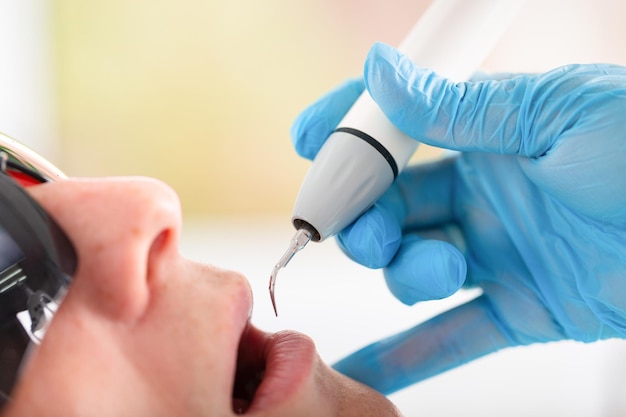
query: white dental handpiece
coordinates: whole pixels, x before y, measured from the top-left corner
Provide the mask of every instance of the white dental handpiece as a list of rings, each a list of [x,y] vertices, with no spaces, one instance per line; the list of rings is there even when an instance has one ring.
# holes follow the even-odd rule
[[[270,293],[275,312],[274,288],[277,271],[286,265],[295,253],[303,248],[310,240],[321,241],[336,234],[351,223],[376,202],[389,187],[406,165],[418,146],[418,142],[393,126],[366,91],[357,100],[319,151],[302,184],[292,214],[292,222],[297,231],[287,252],[275,266],[270,278]],[[476,71],[523,4],[524,0],[437,0],[429,7],[398,48],[415,63],[456,81],[466,80]]]

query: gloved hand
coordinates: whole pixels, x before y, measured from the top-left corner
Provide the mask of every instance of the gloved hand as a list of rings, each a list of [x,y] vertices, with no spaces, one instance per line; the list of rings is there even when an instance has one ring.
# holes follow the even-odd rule
[[[336,363],[335,369],[386,394],[505,347],[568,339],[586,342],[615,337],[626,338],[626,68],[610,65],[571,65],[539,75],[521,75],[499,80],[454,83],[418,67],[393,48],[378,43],[372,49],[365,63],[364,78],[366,89],[391,121],[403,132],[424,143],[457,151],[456,156],[407,168],[383,197],[372,208],[338,235],[339,244],[353,260],[371,267],[382,267],[390,290],[405,304],[448,296],[462,285],[482,288],[480,297],[383,341],[372,344]],[[292,132],[295,148],[301,155],[311,159],[363,89],[362,81],[350,81],[312,105],[296,120]]]

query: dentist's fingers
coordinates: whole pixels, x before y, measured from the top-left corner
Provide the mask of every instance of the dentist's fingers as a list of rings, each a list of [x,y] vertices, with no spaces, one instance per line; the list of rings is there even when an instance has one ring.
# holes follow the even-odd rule
[[[456,206],[463,203],[459,199],[463,197],[458,194],[458,174],[456,157],[449,157],[439,160],[410,166],[400,174],[395,183],[399,196],[393,201],[385,201],[386,204],[397,206],[399,201],[402,201],[402,209],[400,220],[404,230],[433,228],[456,221]]]
[[[413,234],[403,235],[398,224],[381,215],[385,208],[378,208],[369,211],[339,235],[338,241],[341,248],[352,260],[371,268],[385,268],[385,277],[388,287],[394,296],[407,305],[411,305],[421,301],[445,298],[455,293],[464,284],[467,273],[467,263],[460,250],[451,244],[456,236],[448,236],[446,228],[430,230],[429,234],[435,233],[438,240],[425,239]]]
[[[413,328],[370,345],[341,360],[333,366],[338,371],[387,395],[408,386],[503,348],[517,345],[516,340],[503,332],[503,326],[486,297],[481,296],[465,304],[457,307]]]
[[[291,131],[292,142],[296,151],[300,156],[312,160],[333,130],[335,129],[340,121],[363,91],[364,87],[362,79],[353,79],[345,82],[335,89],[325,95],[306,109],[297,117],[292,126]]]
[[[350,225],[343,229],[337,236],[337,241],[340,247],[349,258],[360,264],[373,269],[383,268],[389,264],[402,243],[402,231],[400,221],[392,208],[380,204],[376,204],[358,218]]]
[[[436,146],[461,151],[512,154],[529,157],[539,157],[545,154],[556,142],[562,133],[573,126],[584,110],[576,101],[580,96],[574,91],[587,92],[588,81],[597,76],[597,71],[581,66],[564,67],[538,76],[524,75],[498,81],[468,82],[456,83],[415,65],[412,61],[392,47],[380,43],[371,48],[365,66],[365,83],[370,94],[386,115],[398,128],[417,140]]]
[[[408,235],[403,238],[402,243],[392,262],[388,265],[384,272],[387,285],[394,296],[405,304],[410,305],[423,301],[446,298],[459,290],[465,282],[467,271],[466,260],[460,251],[451,244],[444,241],[424,239],[414,235]]]
[[[338,239],[341,247],[352,260],[371,268],[380,268],[388,265],[400,247],[404,232],[427,229],[431,232],[439,230],[438,234],[445,237],[449,225],[455,221],[454,205],[459,197],[454,195],[456,176],[455,160],[450,158],[431,163],[415,165],[406,169],[398,178],[392,187],[367,211],[339,234]],[[450,259],[457,259],[457,251],[452,247],[447,248],[439,246],[434,251]],[[454,271],[459,271],[455,266]]]

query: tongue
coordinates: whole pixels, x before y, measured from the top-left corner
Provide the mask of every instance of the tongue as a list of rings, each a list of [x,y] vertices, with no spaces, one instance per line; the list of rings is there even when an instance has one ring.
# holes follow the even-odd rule
[[[248,400],[237,398],[233,398],[232,406],[233,410],[236,414],[240,415],[244,414],[247,410],[250,404]]]

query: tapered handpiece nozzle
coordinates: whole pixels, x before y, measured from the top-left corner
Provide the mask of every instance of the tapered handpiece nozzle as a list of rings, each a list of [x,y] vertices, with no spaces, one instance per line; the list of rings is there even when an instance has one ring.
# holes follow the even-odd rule
[[[295,254],[306,246],[313,236],[312,232],[306,229],[298,229],[293,237],[287,250],[283,256],[281,257],[272,270],[269,282],[269,292],[273,308],[276,316],[278,316],[275,298],[275,285],[278,272],[281,268],[284,268]]]

